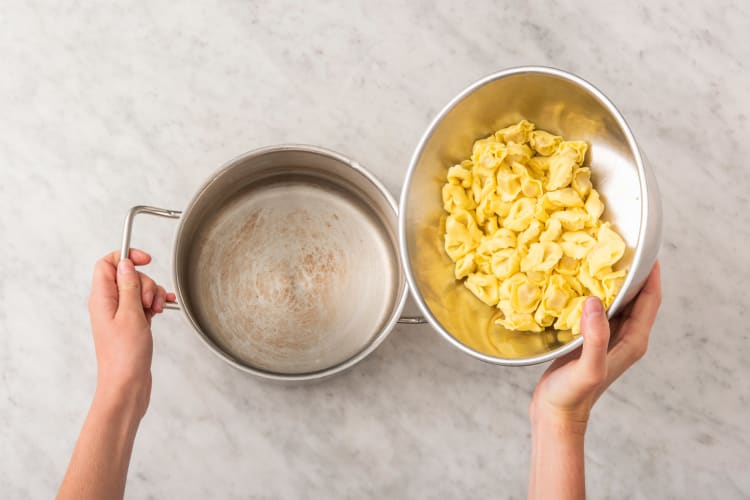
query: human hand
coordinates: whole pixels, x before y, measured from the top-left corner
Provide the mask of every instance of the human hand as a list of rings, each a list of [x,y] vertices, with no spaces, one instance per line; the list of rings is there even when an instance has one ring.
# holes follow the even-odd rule
[[[147,265],[151,260],[150,255],[137,249],[130,249],[130,258],[119,262],[119,252],[112,252],[98,261],[95,268],[89,304],[89,309],[98,367],[97,384],[97,395],[120,402],[133,403],[137,418],[141,418],[145,413],[150,398],[152,349],[151,320],[153,316],[162,312],[166,301],[175,301],[175,295],[168,292],[146,275],[135,270],[135,266]]]
[[[586,300],[581,321],[581,327],[584,340],[582,348],[555,360],[545,372],[538,383],[533,395],[530,407],[531,421],[550,420],[584,434],[592,406],[609,386],[613,382],[646,353],[650,331],[661,303],[660,267],[658,261],[654,266],[645,284],[637,297],[621,314],[609,322],[598,298],[593,297]]]

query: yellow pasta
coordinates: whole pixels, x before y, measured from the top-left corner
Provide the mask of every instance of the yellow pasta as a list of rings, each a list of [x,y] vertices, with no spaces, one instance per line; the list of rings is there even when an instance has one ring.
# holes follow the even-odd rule
[[[474,143],[471,158],[449,168],[442,192],[443,205],[446,213],[444,248],[454,263],[454,275],[480,300],[499,309],[497,323],[511,330],[539,332],[549,327],[580,334],[580,320],[584,299],[590,295],[599,297],[608,309],[625,280],[626,269],[614,269],[625,253],[625,242],[610,224],[600,219],[605,207],[591,180],[591,169],[583,166],[588,144],[581,141],[569,141],[545,131],[537,130],[533,123],[523,120]]]

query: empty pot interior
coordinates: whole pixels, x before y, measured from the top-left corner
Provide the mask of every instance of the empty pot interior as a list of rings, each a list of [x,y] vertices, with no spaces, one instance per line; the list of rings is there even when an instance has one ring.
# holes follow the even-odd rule
[[[607,206],[602,220],[611,221],[627,243],[628,249],[618,268],[627,267],[631,264],[640,233],[642,207],[637,155],[628,142],[626,131],[606,103],[583,85],[558,75],[541,72],[524,72],[486,81],[460,99],[438,121],[415,154],[412,175],[402,203],[407,264],[419,293],[433,316],[445,331],[467,347],[490,356],[507,359],[527,358],[555,350],[572,339],[570,332],[550,330],[540,333],[516,333],[494,324],[492,319],[496,310],[475,298],[453,275],[453,264],[443,249],[444,212],[442,206],[441,191],[449,167],[471,156],[473,142],[524,118],[534,123],[538,128],[562,136],[567,140],[582,140],[590,143],[585,163],[591,167],[593,183]],[[622,301],[616,301],[610,311],[614,312]]]
[[[338,158],[316,152],[283,148],[245,156],[218,173],[197,195],[186,212],[177,237],[175,261],[176,277],[184,309],[199,331],[215,350],[241,367],[276,374],[304,374],[324,371],[353,359],[377,341],[392,320],[406,285],[397,257],[395,210],[370,179]]]

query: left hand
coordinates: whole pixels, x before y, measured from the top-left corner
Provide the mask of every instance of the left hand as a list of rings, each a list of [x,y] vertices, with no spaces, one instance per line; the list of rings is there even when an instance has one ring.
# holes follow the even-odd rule
[[[134,266],[148,264],[152,259],[146,252],[131,248],[130,259],[119,261],[119,252],[111,252],[96,263],[89,305],[90,316],[98,366],[97,393],[108,398],[113,397],[117,402],[125,400],[134,403],[138,418],[142,417],[148,405],[151,387],[151,365],[153,345],[151,329],[151,318],[163,311],[165,301],[174,301],[175,297],[144,274],[136,271]]]

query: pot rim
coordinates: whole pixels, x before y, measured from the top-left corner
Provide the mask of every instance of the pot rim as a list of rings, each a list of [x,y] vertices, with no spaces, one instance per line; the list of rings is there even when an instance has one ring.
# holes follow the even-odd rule
[[[226,172],[247,159],[283,151],[292,151],[316,154],[330,158],[348,166],[368,180],[385,199],[395,215],[398,216],[398,203],[385,186],[371,173],[357,161],[330,149],[312,145],[291,143],[260,147],[241,154],[226,162],[213,172],[195,192],[186,206],[180,218],[174,240],[172,252],[172,273],[175,291],[183,313],[202,342],[215,354],[224,361],[244,372],[252,374],[266,380],[280,382],[303,382],[325,379],[342,372],[357,364],[378,348],[393,330],[403,310],[409,290],[406,279],[392,309],[388,322],[374,336],[366,347],[353,356],[342,362],[331,367],[313,372],[294,374],[286,374],[267,371],[245,365],[230,356],[216,345],[202,329],[186,306],[187,303],[182,292],[182,284],[179,278],[177,256],[179,243],[185,222],[189,217],[196,201],[214,182]],[[403,266],[397,264],[399,274],[403,271]],[[395,242],[395,252],[399,252],[398,242]],[[394,238],[398,236],[397,230]],[[397,255],[399,262],[401,257]]]
[[[468,355],[488,363],[506,366],[525,366],[544,363],[577,349],[584,342],[581,336],[547,353],[525,358],[506,358],[484,354],[460,342],[447,331],[435,317],[426,303],[418,287],[411,267],[406,240],[406,206],[407,195],[412,183],[414,170],[427,142],[446,115],[468,96],[480,88],[494,81],[508,77],[526,74],[541,74],[567,80],[581,87],[589,93],[609,111],[625,135],[629,147],[635,159],[639,177],[641,213],[637,241],[631,268],[635,268],[642,259],[645,243],[643,236],[648,219],[649,203],[643,157],[632,132],[624,117],[611,100],[592,84],[578,76],[560,69],[544,66],[519,66],[509,68],[484,76],[459,92],[433,119],[423,134],[413,153],[401,192],[398,214],[399,250],[409,288],[422,314],[439,334],[452,345]],[[623,301],[627,290],[631,287],[635,276],[635,272],[629,272],[617,296],[608,310],[608,318],[613,317],[623,305]]]

